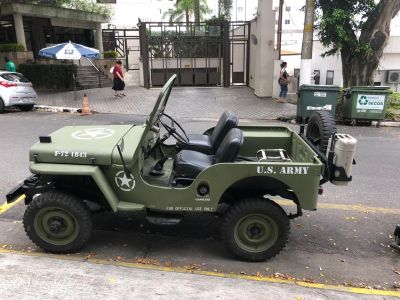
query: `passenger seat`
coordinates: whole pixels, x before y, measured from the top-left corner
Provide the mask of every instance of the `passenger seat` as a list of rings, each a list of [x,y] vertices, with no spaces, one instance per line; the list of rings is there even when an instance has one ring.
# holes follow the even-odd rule
[[[176,156],[174,162],[174,177],[176,180],[183,179],[193,179],[203,170],[214,164],[228,162],[234,162],[236,159],[243,142],[243,131],[237,128],[233,128],[227,133],[217,150],[215,155],[207,155],[196,151],[186,150],[180,151]]]
[[[228,111],[223,113],[214,129],[210,135],[204,134],[188,134],[189,141],[187,144],[183,144],[179,143],[180,149],[185,150],[190,150],[200,152],[209,155],[214,155],[222,141],[226,135],[232,128],[236,128],[238,124],[238,119],[234,112]]]

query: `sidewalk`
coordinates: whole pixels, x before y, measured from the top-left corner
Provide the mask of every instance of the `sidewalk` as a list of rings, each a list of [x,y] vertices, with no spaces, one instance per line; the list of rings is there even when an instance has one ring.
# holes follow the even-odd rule
[[[294,116],[296,112],[296,106],[291,104],[284,104],[276,103],[272,98],[260,98],[256,97],[251,89],[246,87],[216,88],[180,87],[173,88],[166,112],[178,118],[219,118],[222,112],[228,110],[232,110],[242,119],[276,119],[280,117]],[[140,115],[148,115],[152,109],[157,97],[160,92],[160,88],[147,89],[140,87],[127,87],[125,92],[128,96],[114,99],[113,92],[110,88],[100,88],[81,91],[77,91],[77,101],[74,101],[74,92],[38,92],[39,99],[37,104],[51,106],[80,108],[83,95],[85,92],[89,98],[91,110],[101,113],[122,113]]]
[[[332,299],[387,299],[397,294],[393,292],[386,292],[382,291],[375,295],[374,290],[346,291],[341,291],[329,286],[305,287],[292,283],[277,283],[266,280],[258,279],[249,280],[236,277],[215,276],[215,274],[200,274],[196,271],[185,270],[177,271],[169,267],[154,268],[147,265],[137,266],[133,264],[103,261],[89,258],[85,261],[75,259],[64,255],[52,256],[41,253],[8,253],[0,250],[0,275],[2,279],[0,283],[0,299],[149,299],[299,299],[303,300]]]

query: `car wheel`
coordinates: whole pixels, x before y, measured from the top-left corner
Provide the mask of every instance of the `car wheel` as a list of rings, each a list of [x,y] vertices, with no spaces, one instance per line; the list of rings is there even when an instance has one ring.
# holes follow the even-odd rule
[[[74,196],[64,193],[54,191],[43,193],[29,203],[24,215],[23,221],[25,230],[28,236],[36,245],[49,252],[56,253],[68,253],[77,251],[83,247],[88,241],[91,235],[92,229],[92,225],[91,214],[87,206],[79,199]]]
[[[236,256],[246,261],[264,261],[273,257],[279,253],[285,246],[288,240],[290,231],[290,224],[288,216],[280,206],[269,200],[261,198],[249,198],[241,201],[231,206],[225,214],[222,226],[222,238],[226,247]]]
[[[5,105],[2,99],[0,97],[0,113],[4,113],[5,111]]]
[[[22,111],[31,111],[33,109],[34,105],[32,104],[30,105],[21,105],[17,107]]]
[[[325,154],[327,149],[329,140],[332,134],[336,132],[336,124],[335,120],[333,116],[330,112],[326,111],[314,111],[310,116],[309,121],[307,125],[306,135],[307,139],[311,141],[321,152]]]

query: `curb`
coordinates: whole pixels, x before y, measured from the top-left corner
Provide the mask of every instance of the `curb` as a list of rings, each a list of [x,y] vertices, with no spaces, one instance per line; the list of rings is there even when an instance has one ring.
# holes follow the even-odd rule
[[[35,105],[35,109],[39,111],[51,112],[72,113],[81,113],[82,108],[72,107],[51,106],[45,105]],[[287,122],[292,124],[296,124],[295,120],[294,122],[295,117],[279,117],[275,119],[245,119],[241,120],[247,122],[264,120],[275,121],[280,121]],[[400,122],[392,121],[384,121],[380,123],[381,128],[382,127],[400,127]],[[203,121],[209,121],[218,120],[214,118],[209,118],[203,117],[201,118],[190,118],[198,121],[200,120]],[[372,122],[372,125],[376,125],[376,122]],[[97,113],[99,112],[94,111],[90,111],[93,113]]]
[[[79,113],[81,112],[81,108],[71,107],[61,107],[55,106],[39,105],[35,105],[35,109],[38,111],[55,112],[64,112],[75,113]]]

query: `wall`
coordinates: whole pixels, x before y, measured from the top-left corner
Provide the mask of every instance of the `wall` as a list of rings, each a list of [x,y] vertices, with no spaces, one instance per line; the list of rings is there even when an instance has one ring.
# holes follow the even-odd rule
[[[274,67],[274,62],[277,58],[278,54],[274,48],[275,38],[275,32],[274,28],[276,12],[272,8],[272,0],[259,0],[258,5],[257,18],[251,23],[250,48],[249,81],[249,86],[254,89],[255,95],[259,97],[272,97],[273,93]]]
[[[328,56],[324,57],[320,56],[327,51],[322,45],[319,41],[314,41],[313,48],[312,67],[312,71],[316,70],[320,70],[320,84],[326,84],[326,75],[328,70],[334,71],[334,80],[333,84],[341,86],[343,85],[342,74],[342,64],[340,54],[336,54],[332,56]]]
[[[27,63],[28,62],[32,62],[34,59],[32,51],[25,51],[21,52],[0,52],[0,56],[1,58],[6,57],[13,61],[18,69],[19,64]],[[3,69],[3,66],[0,66],[0,69]]]

